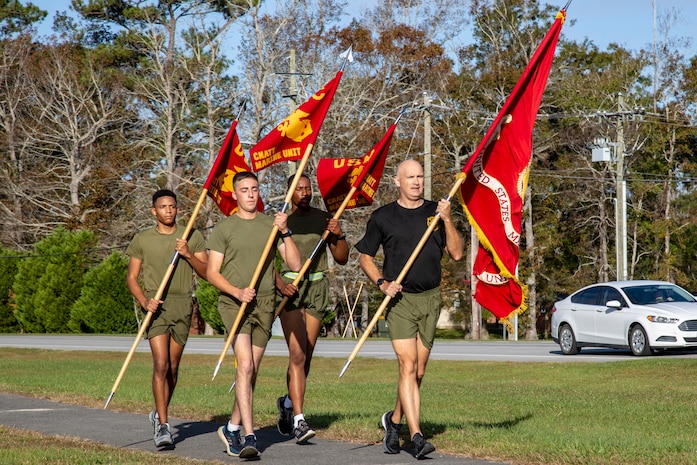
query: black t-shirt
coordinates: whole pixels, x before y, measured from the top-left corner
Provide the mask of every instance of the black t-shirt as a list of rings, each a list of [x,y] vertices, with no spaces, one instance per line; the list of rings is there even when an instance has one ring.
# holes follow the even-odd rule
[[[431,222],[435,219],[437,202],[425,200],[419,208],[407,209],[394,202],[377,209],[371,216],[364,236],[355,246],[359,252],[375,257],[381,244],[385,256],[382,273],[386,280],[391,281],[395,280],[401,271]],[[439,286],[441,278],[441,260],[446,239],[444,229],[440,223],[428,239],[402,282],[403,290],[410,293],[417,293],[433,289]]]

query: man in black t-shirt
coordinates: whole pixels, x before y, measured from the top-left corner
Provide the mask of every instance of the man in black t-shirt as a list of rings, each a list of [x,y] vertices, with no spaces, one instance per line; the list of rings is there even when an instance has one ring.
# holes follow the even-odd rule
[[[452,222],[450,214],[450,202],[444,199],[436,202],[423,199],[423,186],[424,176],[422,166],[414,160],[406,160],[399,165],[394,181],[399,189],[399,199],[376,210],[371,216],[364,236],[355,246],[360,253],[360,265],[370,280],[375,283],[384,294],[392,298],[386,312],[386,321],[390,338],[399,363],[398,394],[394,410],[386,412],[382,417],[382,424],[386,432],[383,442],[385,453],[395,454],[400,452],[399,435],[402,415],[406,417],[416,457],[421,458],[435,450],[434,446],[424,438],[420,428],[420,386],[433,343],[440,307],[441,258],[443,249],[456,261],[463,257],[464,241]],[[437,213],[442,221],[429,237],[401,284],[394,281],[401,271],[431,222],[438,221]],[[381,245],[383,249],[384,257],[382,272],[376,264],[374,258]]]

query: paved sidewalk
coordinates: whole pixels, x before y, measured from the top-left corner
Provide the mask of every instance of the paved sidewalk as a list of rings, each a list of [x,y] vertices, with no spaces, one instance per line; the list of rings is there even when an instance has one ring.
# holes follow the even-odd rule
[[[50,435],[70,436],[90,440],[123,448],[131,448],[165,454],[172,454],[183,457],[237,463],[245,460],[226,455],[224,446],[216,434],[218,424],[170,418],[175,445],[168,449],[158,451],[153,443],[151,428],[147,416],[71,405],[16,395],[0,393],[0,424]],[[316,436],[306,445],[297,445],[291,437],[281,435],[274,429],[256,430],[261,456],[257,460],[269,465],[296,463],[304,465],[401,465],[418,463],[409,450],[403,448],[400,454],[390,455],[383,452],[382,444],[359,444],[324,440]],[[436,451],[420,463],[472,465],[492,465],[501,463],[444,455]]]

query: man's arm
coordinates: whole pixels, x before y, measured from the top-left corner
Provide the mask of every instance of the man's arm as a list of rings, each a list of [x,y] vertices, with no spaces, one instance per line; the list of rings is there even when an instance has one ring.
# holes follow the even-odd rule
[[[148,299],[142,289],[138,281],[142,266],[142,261],[139,259],[134,257],[130,257],[129,262],[126,281],[128,289],[141,306],[148,311],[152,312],[156,312],[159,305],[163,303],[162,301],[158,301],[154,299]]]
[[[326,229],[330,231],[332,234],[329,239],[329,248],[335,261],[342,266],[347,263],[348,259],[349,250],[345,235],[340,226],[338,220],[332,218],[329,221]]]
[[[299,251],[291,236],[282,237],[282,243],[278,246],[278,250],[282,258],[290,270],[295,272],[299,271],[302,266],[302,259]],[[278,212],[274,216],[274,220],[273,224],[277,226],[281,235],[287,234],[289,230],[287,226],[287,214]]]
[[[289,298],[296,294],[298,288],[291,283],[285,283],[282,278],[278,271],[275,268],[274,271],[275,287],[281,292],[281,294]]]
[[[437,212],[440,213],[441,220],[444,226],[446,237],[446,244],[445,249],[448,254],[453,260],[458,261],[462,258],[464,251],[464,240],[455,226],[451,218],[450,211],[450,202],[442,198],[438,203]]]
[[[374,257],[363,253],[361,253],[359,257],[359,264],[366,275],[373,283],[377,285],[377,281],[383,277],[381,272],[375,263]],[[385,280],[378,286],[383,293],[393,298],[402,290],[402,286],[396,282]]]
[[[175,249],[179,252],[180,256],[188,262],[200,278],[206,279],[207,272],[208,254],[206,250],[195,253],[191,253],[186,240],[177,237],[176,241],[176,245]]]

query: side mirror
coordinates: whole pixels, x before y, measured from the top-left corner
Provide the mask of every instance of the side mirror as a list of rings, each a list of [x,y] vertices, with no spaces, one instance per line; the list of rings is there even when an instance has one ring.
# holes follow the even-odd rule
[[[622,306],[619,300],[611,300],[605,303],[606,307],[617,309],[621,309],[623,307]]]

